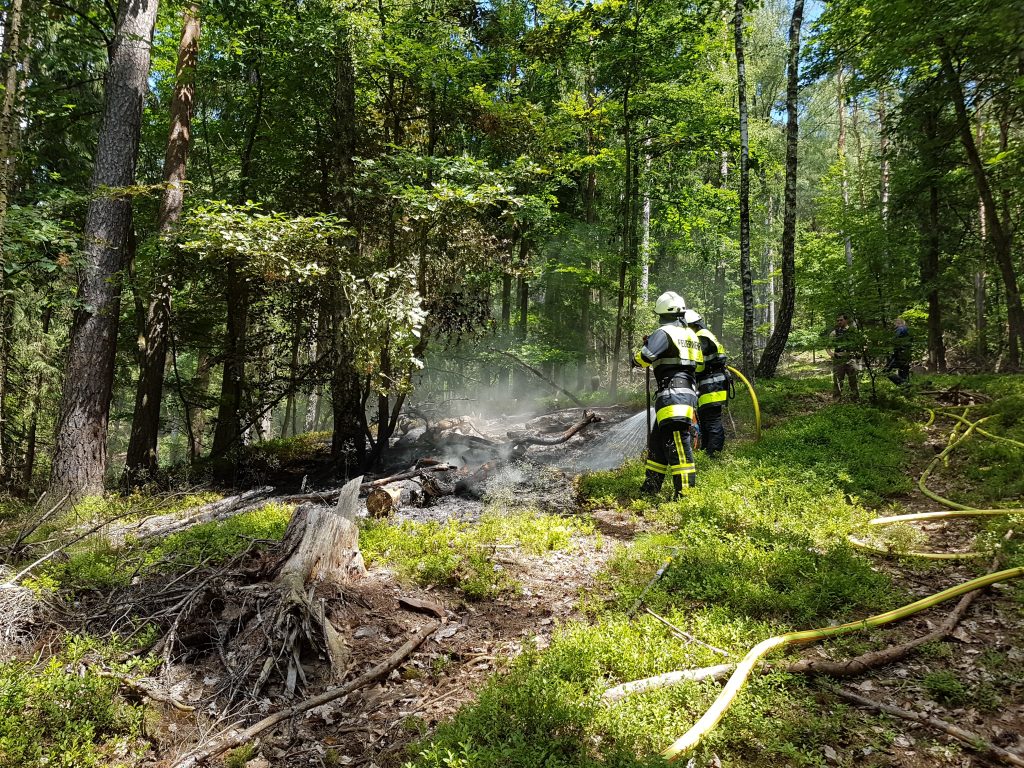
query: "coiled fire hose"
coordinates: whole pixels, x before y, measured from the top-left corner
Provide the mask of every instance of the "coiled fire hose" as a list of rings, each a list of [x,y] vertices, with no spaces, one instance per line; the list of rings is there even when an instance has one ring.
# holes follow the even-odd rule
[[[697,745],[704,736],[716,727],[746,682],[758,661],[772,649],[813,642],[883,625],[900,620],[971,591],[1024,576],[1024,565],[991,573],[954,586],[905,606],[860,620],[835,626],[787,633],[766,639],[754,646],[743,658],[712,705],[686,733],[660,754],[672,763]],[[922,475],[919,485],[928,497],[952,508],[946,511],[877,518],[869,522],[876,525],[889,524],[900,521],[976,515],[1024,513],[1024,509],[999,509],[981,510],[957,503],[926,490],[924,481],[937,464],[948,456],[955,447],[975,431],[988,437],[1023,447],[1019,442],[986,433],[977,427],[989,417],[973,421],[943,411],[942,415],[951,416],[966,427],[966,431],[951,441],[944,451],[935,457]],[[935,422],[936,413],[929,409],[930,417],[926,427]],[[933,556],[938,553],[919,553],[923,556]]]

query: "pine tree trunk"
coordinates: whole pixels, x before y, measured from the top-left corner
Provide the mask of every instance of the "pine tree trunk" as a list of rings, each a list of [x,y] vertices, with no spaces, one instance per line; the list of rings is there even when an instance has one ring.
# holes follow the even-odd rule
[[[754,373],[754,302],[750,250],[749,169],[748,116],[747,111],[745,62],[743,32],[744,24],[744,0],[735,0],[734,34],[737,74],[737,87],[739,114],[740,144],[739,183],[740,250],[740,275],[743,309],[742,350],[742,369],[751,378]]]
[[[111,191],[134,184],[143,106],[147,88],[152,36],[157,12],[157,0],[122,0],[105,83],[104,116],[100,130],[91,185],[93,193],[86,215],[82,269],[78,289],[78,304],[72,329],[56,435],[50,488],[57,498],[69,492],[73,497],[102,491],[107,462],[107,432],[114,368],[120,298],[119,272],[122,268],[131,215],[131,197]]]
[[[974,139],[961,82],[952,62],[950,54],[944,48],[940,57],[942,69],[952,98],[958,132],[967,157],[969,167],[974,178],[984,207],[989,238],[1003,280],[1006,299],[1009,334],[1006,367],[1015,370],[1020,366],[1022,348],[1024,344],[1024,312],[1013,259],[1012,237],[1008,229],[1009,223],[1000,220],[989,175]]]
[[[153,476],[158,467],[157,449],[164,378],[169,343],[172,277],[164,263],[158,270],[157,284],[151,296],[146,316],[145,347],[142,353],[131,433],[126,459],[126,475],[131,479],[143,479]],[[178,53],[175,88],[170,107],[170,126],[163,167],[164,188],[158,211],[157,230],[160,235],[165,234],[180,217],[184,200],[187,157],[191,139],[191,112],[194,99],[195,77],[200,26],[196,4],[189,4],[184,11]],[[167,256],[162,253],[157,257],[164,262]]]
[[[362,382],[354,363],[355,353],[346,327],[351,309],[340,284],[333,286],[331,299],[332,315],[332,376],[331,385],[333,417],[332,454],[345,477],[361,468],[366,457],[365,420]],[[342,191],[338,201],[338,207],[352,227],[356,219],[351,187],[354,182],[354,165],[357,148],[356,78],[351,46],[351,31],[344,27],[338,31],[335,54],[336,75],[334,108],[338,182]],[[347,241],[351,257],[358,253],[358,241],[353,237]]]
[[[757,373],[759,377],[770,378],[775,375],[791,331],[795,307],[796,286],[795,281],[795,247],[797,214],[796,205],[796,192],[799,130],[797,113],[800,34],[804,5],[803,0],[795,0],[791,20],[789,35],[789,53],[787,71],[787,118],[786,173],[784,199],[784,215],[781,254],[782,293],[777,322],[759,363]]]
[[[245,387],[245,370],[248,324],[248,284],[235,262],[231,260],[227,266],[225,283],[227,311],[221,390],[218,407],[218,412],[211,450],[211,456],[218,457],[240,449],[242,434],[240,409],[243,402]]]

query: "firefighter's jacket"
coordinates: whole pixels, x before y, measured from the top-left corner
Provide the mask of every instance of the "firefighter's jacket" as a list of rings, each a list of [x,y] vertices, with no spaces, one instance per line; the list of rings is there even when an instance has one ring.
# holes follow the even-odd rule
[[[651,367],[657,382],[656,415],[658,423],[675,420],[693,423],[697,403],[696,382],[698,375],[703,372],[705,364],[700,341],[693,331],[677,320],[663,325],[648,337],[643,347],[635,356],[636,363],[645,368]]]
[[[704,361],[704,369],[697,375],[698,408],[713,405],[724,405],[728,397],[729,376],[726,370],[727,358],[725,348],[710,330],[705,327],[699,327],[696,334],[700,342]]]

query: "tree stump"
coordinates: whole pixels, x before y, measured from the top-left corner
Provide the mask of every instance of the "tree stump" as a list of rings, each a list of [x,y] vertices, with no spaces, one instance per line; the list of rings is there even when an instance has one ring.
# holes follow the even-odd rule
[[[300,682],[305,683],[305,675],[300,662],[303,650],[325,655],[331,665],[331,677],[339,681],[346,673],[350,654],[347,641],[331,622],[325,611],[324,601],[315,596],[316,589],[326,584],[343,588],[363,576],[366,572],[358,541],[358,530],[355,521],[358,508],[361,477],[349,481],[341,490],[337,505],[334,509],[305,504],[296,510],[285,533],[283,545],[286,556],[274,580],[278,604],[268,628],[263,665],[256,686],[256,691],[263,689],[276,667],[284,680],[285,691],[291,696]]]

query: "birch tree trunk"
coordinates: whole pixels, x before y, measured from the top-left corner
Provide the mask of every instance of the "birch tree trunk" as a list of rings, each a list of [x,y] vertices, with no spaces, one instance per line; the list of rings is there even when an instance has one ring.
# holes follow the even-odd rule
[[[109,409],[112,391],[121,286],[118,274],[122,268],[131,216],[131,197],[120,191],[134,183],[153,32],[157,11],[157,0],[122,0],[119,5],[117,25],[105,82],[104,115],[99,134],[83,241],[83,267],[79,276],[78,303],[71,334],[63,394],[59,412],[50,485],[52,493],[59,498],[68,492],[72,497],[102,492],[107,462],[107,440]]]

